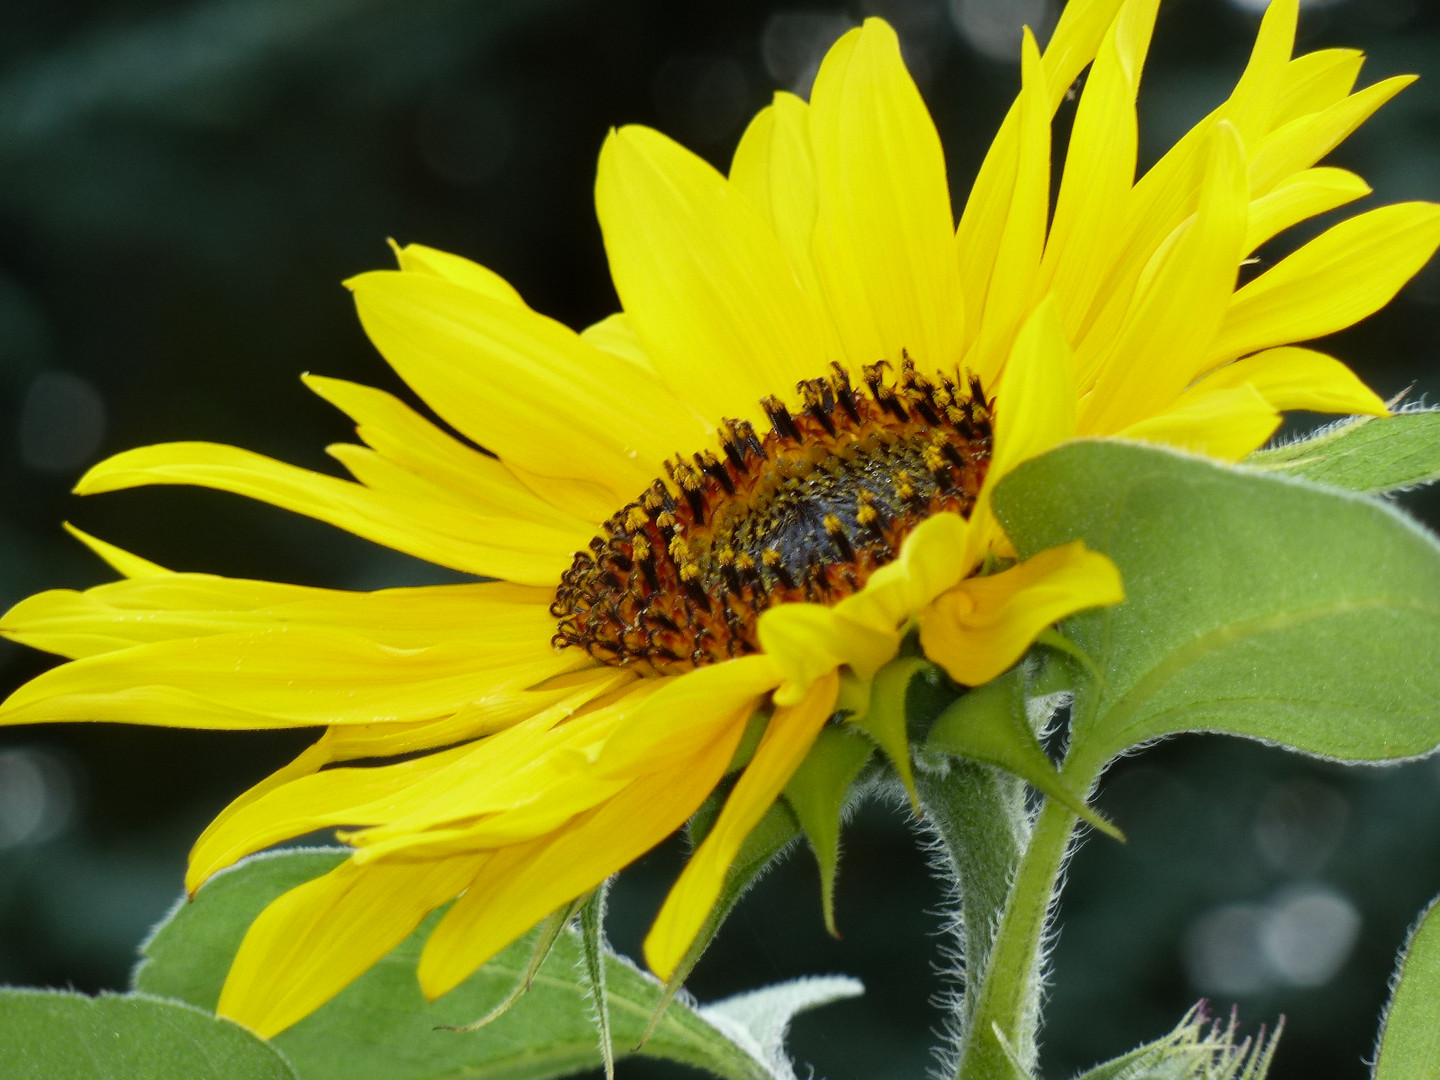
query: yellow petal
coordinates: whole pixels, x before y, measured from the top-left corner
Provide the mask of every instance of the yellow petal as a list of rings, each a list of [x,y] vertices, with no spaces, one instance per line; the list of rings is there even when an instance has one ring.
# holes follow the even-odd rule
[[[1349,96],[1363,64],[1364,55],[1360,50],[1333,48],[1315,51],[1295,58],[1287,65],[1282,86],[1271,120],[1272,128],[1278,128],[1299,117],[1323,110]]]
[[[787,255],[755,206],[706,162],[653,129],[630,125],[610,134],[602,148],[596,185],[596,203],[612,276],[626,313],[657,370],[678,395],[713,424],[723,417],[763,418],[758,401],[766,395],[787,392],[799,379],[816,377],[827,364],[812,302],[802,291]],[[694,438],[684,445],[704,445]]]
[[[1027,27],[1022,42],[1022,92],[1017,100],[1016,171],[990,276],[982,282],[972,277],[966,281],[967,294],[980,288],[984,311],[964,364],[988,386],[999,372],[1020,323],[1030,309],[1044,247],[1049,213],[1050,177],[1050,108],[1038,47]]]
[[[1126,201],[1135,175],[1138,136],[1135,102],[1159,0],[1134,0],[1126,4],[1101,46],[1077,107],[1053,221],[1045,249],[1041,281],[1054,295],[1067,331],[1077,332],[1121,240]]]
[[[594,527],[564,507],[549,504],[524,485],[502,462],[454,439],[397,398],[381,390],[343,380],[307,375],[303,380],[310,389],[355,420],[358,434],[373,450],[398,467],[451,493],[453,497],[470,503],[472,512],[485,516],[511,517],[561,528],[581,530]]]
[[[1138,294],[1113,343],[1092,345],[1093,337],[1076,354],[1082,389],[1094,385],[1079,422],[1082,432],[1108,435],[1170,404],[1195,377],[1224,315],[1234,285],[1245,235],[1249,200],[1242,149],[1235,130],[1223,120],[1212,129],[1209,158],[1196,212],[1157,255],[1137,286]],[[1096,348],[1105,348],[1102,357],[1093,360]]]
[[[984,485],[987,490],[1021,463],[1047,451],[1076,434],[1076,391],[1074,361],[1054,302],[1049,298],[1037,307],[1015,340],[996,399],[994,449]]]
[[[707,433],[665,388],[640,377],[634,368],[589,345],[569,329],[530,310],[490,298],[447,279],[424,274],[376,271],[349,280],[361,321],[374,344],[409,385],[448,423],[510,464],[549,477],[586,480],[608,490],[622,503],[644,488],[675,445],[699,445]]]
[[[920,617],[921,643],[927,657],[942,666],[953,679],[965,685],[978,685],[992,679],[1014,664],[1046,626],[1086,608],[1122,602],[1124,594],[1118,570],[1106,556],[1087,550],[1080,541],[1048,550],[998,574],[968,578],[936,600]]]
[[[587,528],[579,525],[569,531],[529,522],[481,517],[450,504],[394,492],[379,492],[351,482],[292,466],[228,445],[196,442],[163,444],[126,451],[96,465],[76,484],[76,493],[91,494],[153,484],[192,484],[239,494],[315,518],[419,558],[470,573],[538,585],[555,583],[577,550],[588,542]]]
[[[67,522],[62,524],[65,531],[78,540],[97,555],[118,573],[129,578],[134,578],[165,575],[171,572],[155,563],[133,554],[83,531]]]
[[[961,357],[963,304],[952,236],[954,227],[942,150],[933,122],[903,62],[894,30],[878,19],[868,19],[864,26],[845,35],[830,49],[817,74],[809,110],[819,190],[814,256],[828,306],[853,368],[883,358],[898,363],[905,349],[924,368],[934,370],[955,364]]]
[[[1095,58],[1102,41],[1116,19],[1124,0],[1078,0],[1065,5],[1043,53],[1046,81],[1050,89],[1052,113],[1065,101],[1072,85],[1081,72]]]
[[[1020,141],[1019,102],[1012,106],[991,145],[974,180],[956,232],[956,247],[960,263],[968,323],[972,333],[980,318],[985,292],[999,249],[1001,232],[1015,179]],[[1092,0],[1088,2],[1066,4],[1042,58],[1051,114],[1061,105],[1082,68],[1091,63],[1122,5],[1121,0]]]
[[[1312,165],[1337,146],[1377,110],[1414,80],[1415,76],[1397,76],[1368,87],[1319,112],[1297,118],[1267,136],[1254,152],[1250,164],[1250,180],[1252,189],[1257,195],[1267,193],[1283,178]]]
[[[310,1014],[361,975],[414,930],[426,914],[460,892],[479,869],[484,857],[467,856],[425,864],[404,863],[357,866],[351,861],[284,894],[266,908],[247,931],[220,996],[216,1012],[249,1028],[267,1039]]]
[[[607,774],[640,775],[653,769],[667,768],[714,740],[716,731],[732,723],[735,716],[749,717],[762,696],[780,684],[781,677],[772,658],[759,654],[710,665],[663,681],[658,691],[631,711],[627,720],[607,741],[597,761],[596,769]]]
[[[791,93],[776,92],[772,104],[761,110],[748,126],[737,147],[730,170],[730,182],[759,209],[781,243],[804,290],[813,297],[822,296],[813,256],[813,244],[818,206],[816,168],[811,146],[809,105]],[[827,317],[821,320],[827,333],[834,332]]]
[[[547,608],[554,591],[499,583],[404,588],[367,592],[332,590],[207,575],[166,573],[101,585],[85,591],[49,590],[20,601],[0,622],[4,634],[30,646],[72,657],[88,656],[136,645],[205,635],[286,627],[364,636],[387,647],[399,649],[423,647],[448,638],[486,638],[490,633],[501,646],[517,634],[532,642],[542,639],[550,622]]]
[[[418,972],[423,991],[432,999],[454,987],[485,961],[551,911],[591,889],[675,831],[695,811],[722,778],[743,729],[743,717],[722,729],[717,739],[674,769],[658,770],[633,781],[622,792],[549,837],[522,846],[500,850],[432,932],[422,955]]]
[[[1182,396],[1175,405],[1116,432],[1118,437],[1168,446],[1224,460],[1238,461],[1265,443],[1281,422],[1277,410],[1254,386],[1246,385]]]
[[[1222,367],[1204,378],[1181,397],[1181,404],[1217,390],[1249,384],[1276,410],[1305,410],[1317,412],[1384,416],[1389,414],[1384,402],[1342,362],[1326,354],[1300,347],[1280,347],[1257,353]]]
[[[582,330],[580,336],[586,343],[630,364],[638,370],[654,377],[659,377],[654,363],[646,351],[629,317],[624,312],[617,312]]]
[[[401,270],[412,273],[425,274],[445,279],[467,287],[489,298],[518,306],[525,306],[520,294],[499,274],[473,261],[451,253],[418,244],[400,246],[391,242]]]
[[[1326,212],[1370,193],[1371,189],[1362,178],[1346,170],[1328,167],[1318,167],[1300,171],[1282,181],[1267,194],[1251,203],[1244,251],[1249,253],[1280,232],[1299,222]]]
[[[1255,145],[1271,126],[1271,119],[1292,53],[1299,11],[1299,0],[1271,0],[1266,9],[1246,67],[1219,117],[1234,126],[1243,146]]]
[[[426,815],[427,824],[452,822],[455,791],[482,792],[484,797],[472,797],[463,813],[471,817],[520,804],[513,794],[500,792],[495,781],[525,770],[534,800],[543,802],[546,794],[544,754],[563,742],[552,730],[586,704],[626,680],[613,674],[597,676],[563,695],[535,693],[530,714],[514,725],[505,739],[482,740],[396,764],[333,768],[326,766],[370,751],[371,757],[396,752],[383,737],[355,743],[345,728],[332,728],[296,760],[232,801],[207,828],[191,850],[186,882],[191,893],[212,874],[248,854],[287,839],[328,827],[378,825]],[[443,738],[433,740],[427,748],[445,744]]]
[[[648,966],[658,975],[667,979],[685,954],[715,902],[731,864],[743,841],[783,790],[833,712],[838,689],[838,678],[833,672],[816,680],[803,700],[792,706],[777,708],[751,760],[732,791],[709,833],[693,855],[668,895],[643,945]]]
[[[290,727],[343,723],[410,722],[449,715],[501,689],[524,689],[583,663],[584,659],[552,648],[546,634],[528,629],[535,617],[526,613],[511,628],[526,627],[522,633],[508,641],[498,620],[485,624],[485,634],[412,648],[397,649],[343,630],[284,626],[143,644],[76,660],[44,673],[15,691],[0,707],[0,724],[102,721],[210,728]]]
[[[1233,298],[1218,337],[1208,350],[1209,366],[1267,347],[1316,338],[1354,324],[1384,306],[1427,261],[1440,243],[1440,205],[1413,201],[1380,208],[1337,224],[1238,291]]]

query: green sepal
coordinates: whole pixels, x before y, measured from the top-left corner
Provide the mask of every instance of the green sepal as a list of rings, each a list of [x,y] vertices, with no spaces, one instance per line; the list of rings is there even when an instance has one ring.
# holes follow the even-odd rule
[[[1393,984],[1392,996],[1383,1018],[1372,1080],[1410,1080],[1434,1076],[1440,1057],[1440,900],[1436,900],[1424,912],[1403,953]]]
[[[610,879],[606,880],[581,900],[579,914],[581,945],[584,964],[583,969],[593,1007],[599,1044],[606,1080],[615,1080],[615,1058],[606,979],[606,962],[607,946],[604,933],[604,923]]]
[[[852,784],[874,752],[874,747],[868,740],[839,726],[823,729],[810,752],[785,788],[784,796],[805,834],[816,857],[820,872],[822,909],[826,929],[834,937],[839,937],[834,915],[834,891],[839,853],[840,819]]]
[[[1075,1080],[1263,1080],[1270,1067],[1284,1020],[1267,1039],[1263,1030],[1256,1038],[1239,1038],[1234,1019],[1223,1027],[1208,1018],[1198,1004],[1185,1015],[1175,1029],[1160,1038],[1094,1067],[1079,1076]]]
[[[1385,417],[1362,416],[1345,420],[1321,430],[1311,437],[1252,454],[1244,463],[1249,466],[1357,492],[1380,493],[1431,483],[1440,478],[1440,409],[1412,409]]]
[[[1055,767],[1040,744],[1026,714],[1023,666],[1018,666],[990,682],[974,688],[954,701],[934,722],[923,746],[923,753],[955,755],[995,765],[1020,777],[1045,795],[1056,800],[1096,828],[1118,840],[1125,840],[1122,832],[1087,804],[1082,794],[1073,790]]]
[[[537,928],[535,941],[529,962],[525,970],[507,995],[493,1008],[477,1020],[463,1025],[441,1025],[436,1029],[458,1032],[472,1032],[487,1026],[507,1012],[531,986],[536,975],[583,902],[583,897],[552,912]]]
[[[719,895],[691,945],[665,984],[661,996],[641,1038],[640,1045],[645,1045],[659,1025],[675,995],[688,977],[739,899],[770,865],[802,832],[795,814],[784,800],[776,800],[746,838],[729,869]],[[688,828],[692,842],[697,847],[713,824],[723,803],[723,796],[717,790],[692,817]]]
[[[875,675],[871,684],[868,709],[862,714],[850,717],[848,722],[863,731],[887,756],[904,786],[916,816],[920,812],[911,763],[908,729],[907,696],[911,681],[919,673],[934,668],[924,657],[903,656],[886,663]]]

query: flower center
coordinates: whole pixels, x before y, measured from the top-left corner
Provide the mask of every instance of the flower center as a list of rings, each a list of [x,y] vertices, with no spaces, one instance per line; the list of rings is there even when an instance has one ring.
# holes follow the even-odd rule
[[[831,604],[860,590],[874,570],[894,559],[905,536],[920,522],[942,511],[970,515],[987,468],[992,440],[990,412],[978,379],[925,378],[906,355],[897,379],[885,361],[864,368],[865,387],[856,389],[843,367],[834,363],[830,377],[802,382],[797,387],[804,407],[794,415],[774,396],[761,400],[772,429],[761,438],[748,421],[722,421],[720,444],[724,457],[708,450],[665,463],[667,475],[610,518],[563,576],[550,612],[558,619],[556,646],[579,646],[599,661],[654,674],[670,674],[758,651],[758,615],[773,604],[799,600]]]

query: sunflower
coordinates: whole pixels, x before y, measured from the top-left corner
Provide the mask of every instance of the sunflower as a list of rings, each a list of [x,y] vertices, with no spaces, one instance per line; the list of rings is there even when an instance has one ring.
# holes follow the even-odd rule
[[[269,1036],[321,1006],[444,904],[417,971],[427,996],[442,995],[536,922],[581,896],[681,826],[730,773],[734,786],[659,912],[644,948],[652,970],[671,975],[697,935],[741,842],[782,792],[825,726],[863,711],[867,683],[909,636],[959,684],[978,685],[1009,669],[1052,622],[1123,597],[1115,567],[1077,543],[1019,562],[989,508],[993,485],[1021,462],[1077,435],[1141,439],[1237,462],[1266,441],[1287,409],[1384,414],[1385,405],[1336,358],[1291,345],[1347,326],[1384,305],[1440,244],[1440,207],[1412,202],[1345,219],[1237,289],[1250,254],[1282,230],[1369,192],[1354,173],[1314,164],[1408,82],[1396,77],[1353,93],[1361,56],[1334,48],[1292,58],[1297,0],[1274,0],[1234,93],[1136,182],[1136,98],[1158,0],[1078,0],[1066,9],[1044,53],[1024,34],[1019,91],[955,224],[940,141],[889,26],[875,18],[840,39],[823,60],[809,102],[782,92],[746,128],[727,176],[647,127],[612,131],[601,152],[595,201],[622,312],[577,333],[532,310],[498,274],[457,256],[416,245],[396,249],[400,267],[349,281],[366,332],[397,374],[455,435],[384,390],[313,376],[306,385],[354,419],[363,444],[330,447],[353,481],[299,469],[231,446],[184,442],[129,450],[94,467],[76,488],[86,494],[150,484],[196,484],[254,497],[484,580],[356,593],[170,571],[77,531],[124,579],[82,592],[52,590],[22,601],[2,621],[6,636],[72,659],[20,688],[0,709],[3,723],[93,720],[215,728],[324,726],[316,744],[226,808],[192,851],[188,888],[252,851],[321,828],[337,827],[354,852],[339,868],[280,897],[253,924],[232,967],[218,1010]],[[1051,119],[1087,65],[1056,197],[1051,207]]]

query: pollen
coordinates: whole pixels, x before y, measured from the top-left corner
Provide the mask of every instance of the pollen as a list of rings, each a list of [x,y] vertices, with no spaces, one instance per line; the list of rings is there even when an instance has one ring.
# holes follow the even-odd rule
[[[872,572],[895,558],[904,539],[922,520],[947,511],[969,517],[988,467],[992,442],[991,414],[982,387],[975,377],[924,377],[906,355],[897,375],[886,361],[864,367],[864,387],[853,387],[848,373],[837,363],[828,377],[800,382],[795,411],[774,395],[760,400],[771,427],[763,436],[745,419],[720,422],[720,447],[670,459],[650,487],[611,517],[563,575],[551,611],[557,620],[556,646],[582,648],[598,661],[654,675],[674,674],[758,651],[758,615],[778,602],[803,601],[832,604],[862,589]]]

